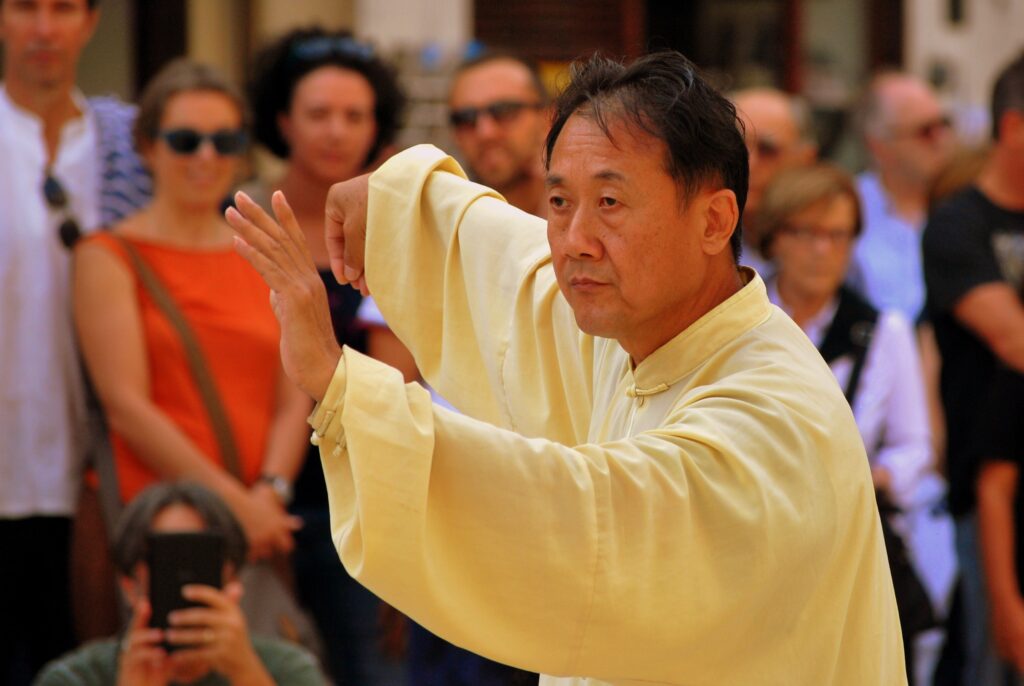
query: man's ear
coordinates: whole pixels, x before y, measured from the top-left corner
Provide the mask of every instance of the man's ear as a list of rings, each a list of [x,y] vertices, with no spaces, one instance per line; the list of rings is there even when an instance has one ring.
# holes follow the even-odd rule
[[[706,201],[705,217],[706,222],[702,239],[702,247],[707,255],[717,255],[729,247],[731,237],[735,230],[739,219],[738,203],[734,191],[727,189],[720,189],[710,194]]]
[[[86,20],[88,25],[87,28],[87,35],[84,44],[88,44],[94,36],[100,19],[100,9],[98,6],[87,10],[88,14]]]

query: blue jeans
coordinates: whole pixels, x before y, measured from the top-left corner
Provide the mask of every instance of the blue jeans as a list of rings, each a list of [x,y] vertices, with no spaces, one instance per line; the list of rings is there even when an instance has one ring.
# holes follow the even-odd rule
[[[963,685],[968,686],[1006,686],[1018,682],[997,655],[990,631],[989,611],[985,577],[981,562],[977,515],[975,511],[955,519],[956,545],[961,579],[964,659]]]

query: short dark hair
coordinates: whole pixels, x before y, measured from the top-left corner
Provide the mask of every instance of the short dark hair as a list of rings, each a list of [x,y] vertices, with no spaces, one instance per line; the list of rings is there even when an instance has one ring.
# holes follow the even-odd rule
[[[206,526],[206,530],[221,534],[224,539],[225,560],[238,570],[245,564],[249,544],[239,523],[222,499],[204,486],[193,482],[180,481],[157,483],[145,489],[130,502],[118,519],[112,549],[115,566],[122,575],[131,577],[134,573],[136,566],[146,558],[146,547],[153,520],[164,510],[173,505],[183,505],[194,509]]]
[[[465,60],[456,67],[451,80],[452,87],[461,75],[474,68],[498,61],[509,61],[519,64],[528,72],[531,83],[537,94],[541,104],[547,104],[550,98],[548,91],[540,72],[539,66],[536,61],[512,52],[495,50],[487,50],[480,54]]]
[[[186,58],[178,58],[167,64],[148,82],[139,98],[138,114],[134,124],[133,135],[136,148],[141,150],[145,145],[153,142],[158,134],[161,120],[168,103],[173,96],[185,92],[206,91],[219,93],[227,97],[237,106],[241,119],[241,128],[248,131],[251,117],[243,92],[229,81],[225,75],[213,66],[193,61]]]
[[[1005,113],[1010,110],[1016,110],[1024,112],[1024,53],[1023,53],[1000,72],[994,85],[991,104],[992,126],[992,134],[993,140],[998,140],[1000,120]]]
[[[571,82],[555,100],[553,121],[546,143],[545,165],[549,165],[553,148],[569,117],[577,113],[592,117],[607,135],[611,121],[621,119],[664,142],[667,150],[666,170],[681,188],[684,203],[708,184],[719,183],[735,193],[740,217],[730,242],[734,260],[739,261],[742,243],[742,215],[748,188],[748,154],[734,105],[704,80],[693,63],[677,51],[663,51],[641,57],[628,66],[599,56],[573,63],[570,69]]]
[[[349,31],[328,32],[317,26],[290,31],[262,50],[256,57],[249,90],[255,113],[255,138],[276,156],[286,159],[291,151],[278,126],[278,116],[289,111],[296,86],[306,75],[324,66],[333,66],[356,72],[365,78],[374,92],[377,133],[364,165],[371,163],[384,147],[393,143],[399,130],[406,99],[393,68],[378,56],[369,44],[358,42]]]

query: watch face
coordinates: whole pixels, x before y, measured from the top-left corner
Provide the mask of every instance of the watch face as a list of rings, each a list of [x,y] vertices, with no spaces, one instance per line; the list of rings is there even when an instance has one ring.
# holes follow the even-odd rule
[[[264,475],[260,477],[260,481],[268,484],[274,492],[277,497],[286,505],[290,503],[293,495],[293,490],[291,485],[285,478],[278,476]]]

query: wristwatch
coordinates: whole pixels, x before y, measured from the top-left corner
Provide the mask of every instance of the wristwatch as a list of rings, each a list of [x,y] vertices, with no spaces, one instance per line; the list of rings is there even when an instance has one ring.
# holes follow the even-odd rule
[[[292,484],[282,476],[264,473],[259,476],[257,482],[268,484],[282,504],[286,506],[290,504],[294,496],[294,492]]]

